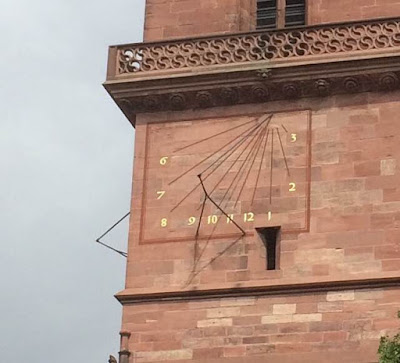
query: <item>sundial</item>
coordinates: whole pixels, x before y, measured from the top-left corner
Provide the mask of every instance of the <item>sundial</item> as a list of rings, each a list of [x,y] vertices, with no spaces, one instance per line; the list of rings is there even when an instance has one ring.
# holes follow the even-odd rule
[[[245,116],[153,123],[148,124],[146,132],[145,169],[143,181],[141,232],[140,243],[151,243],[189,241],[195,238],[209,240],[254,234],[256,228],[279,226],[283,232],[300,232],[308,230],[310,185],[311,142],[310,113],[307,109],[294,112],[268,112]]]

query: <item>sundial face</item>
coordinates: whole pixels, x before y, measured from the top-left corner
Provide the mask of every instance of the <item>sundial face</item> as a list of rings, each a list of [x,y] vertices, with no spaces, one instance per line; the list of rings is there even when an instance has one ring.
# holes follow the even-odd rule
[[[255,228],[279,226],[283,232],[307,232],[309,223],[311,149],[311,122],[309,110],[279,113],[263,113],[244,116],[147,124],[146,134],[145,171],[143,185],[142,214],[140,243],[192,241],[196,238],[208,240],[255,234]]]

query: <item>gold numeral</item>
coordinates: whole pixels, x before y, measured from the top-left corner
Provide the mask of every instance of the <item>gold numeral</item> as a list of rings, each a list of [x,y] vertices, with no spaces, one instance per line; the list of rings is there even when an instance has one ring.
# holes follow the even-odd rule
[[[234,219],[234,215],[233,214],[229,214],[227,218],[227,223],[229,223],[227,224],[232,223],[233,219]]]
[[[272,218],[272,212],[270,211],[268,211],[268,218],[267,216],[268,220],[269,222]]]
[[[218,221],[218,217],[215,215],[210,215],[212,216],[208,216],[207,222],[209,223],[207,224],[216,224]]]
[[[196,221],[196,218],[194,217],[190,217],[188,220],[188,224],[189,226],[193,225]]]
[[[160,160],[160,164],[162,165],[166,165],[167,163],[168,157],[162,157]]]
[[[161,220],[161,227],[167,227],[168,222],[167,219],[168,218],[164,218],[162,219]]]
[[[297,134],[293,133],[291,135],[291,142],[293,143],[297,141]]]
[[[157,191],[158,196],[157,199],[159,200],[163,197],[166,192],[164,191]]]
[[[250,222],[254,221],[254,213],[250,212],[246,213],[244,213],[244,222]]]
[[[293,183],[289,183],[289,191],[292,192],[296,191],[296,184],[292,182]]]

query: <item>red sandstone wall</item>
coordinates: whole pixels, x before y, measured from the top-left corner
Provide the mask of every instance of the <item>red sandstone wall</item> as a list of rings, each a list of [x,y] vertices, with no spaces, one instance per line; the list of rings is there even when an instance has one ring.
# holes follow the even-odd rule
[[[186,288],[207,289],[257,285],[273,285],[398,276],[400,269],[400,174],[398,170],[400,159],[400,130],[398,122],[400,92],[385,94],[364,94],[309,100],[229,107],[204,111],[141,115],[137,118],[134,184],[126,290],[131,293],[168,291]],[[193,265],[193,242],[181,242],[161,244],[139,245],[140,220],[142,196],[146,122],[247,114],[265,111],[289,111],[295,109],[312,109],[312,181],[310,233],[282,235],[280,271],[265,271],[265,248],[257,238],[247,238],[229,250],[197,276],[189,287],[185,285]],[[300,294],[252,299],[227,300],[223,299],[206,302],[151,304],[124,307],[123,328],[135,333],[129,344],[138,362],[160,362],[169,359],[178,362],[194,361],[221,362],[244,362],[237,357],[250,356],[268,356],[270,362],[300,361],[320,362],[317,357],[325,351],[324,362],[337,362],[337,357],[348,362],[374,362],[379,337],[384,333],[392,333],[400,325],[395,315],[400,306],[400,294],[398,289],[348,291],[342,294],[334,291],[315,295]],[[228,245],[230,241],[214,240],[203,257],[205,262]],[[289,352],[297,352],[287,358]]]
[[[256,285],[273,285],[398,276],[400,271],[400,174],[398,168],[400,160],[400,130],[398,123],[400,91],[386,94],[368,94],[214,109],[203,111],[141,115],[137,119],[133,192],[126,288],[131,293],[179,290],[185,287],[193,262],[193,242],[144,245],[138,245],[141,221],[146,123],[153,122],[244,115],[257,112],[312,109],[312,160],[311,233],[282,235],[280,271],[265,271],[264,246],[256,238],[247,238],[228,251],[194,279],[190,288],[205,289]],[[400,290],[393,288],[309,294],[136,305],[124,306],[123,329],[133,332],[130,340],[131,362],[265,362],[266,354],[269,362],[374,362],[379,338],[382,334],[395,332],[400,327],[396,316],[400,306]],[[151,40],[249,30],[255,25],[250,2],[235,0],[147,0],[145,40]],[[400,14],[400,0],[314,0],[309,2],[308,15],[309,24],[376,18]],[[229,241],[219,240],[212,243],[203,257],[205,262],[228,245]]]
[[[145,27],[144,37],[145,41],[149,41],[179,37],[189,37],[221,33],[225,33],[255,30],[256,0],[147,0],[146,6]],[[307,7],[307,21],[308,25],[324,23],[348,21],[384,17],[391,17],[400,14],[400,0],[308,0]]]
[[[125,306],[124,311],[125,321],[122,328],[131,332],[130,349],[133,353],[130,362],[167,362],[182,363],[186,362],[231,363],[294,363],[336,363],[340,362],[355,363],[377,362],[376,354],[379,337],[383,334],[397,332],[400,322],[396,318],[400,305],[400,290],[369,289],[365,290],[341,292],[337,291],[311,295],[257,297],[187,302],[148,304],[136,306]]]
[[[386,17],[392,17],[400,15],[400,0],[317,0],[313,0],[309,1],[308,10],[308,24],[315,24],[324,23],[339,22]]]
[[[143,185],[145,123],[151,120],[157,121],[178,119],[189,120],[213,115],[224,116],[246,114],[263,111],[278,111],[298,109],[312,109],[312,169],[310,233],[282,235],[280,271],[265,271],[265,248],[257,237],[247,237],[229,250],[193,280],[193,287],[212,288],[243,285],[250,283],[273,284],[386,276],[400,271],[400,248],[398,244],[400,237],[400,188],[399,158],[400,130],[397,123],[400,106],[397,100],[399,92],[388,94],[374,94],[352,95],[321,100],[274,103],[263,105],[252,105],[205,111],[144,115],[139,116],[137,121],[134,184],[128,270],[126,288],[180,290],[187,280],[193,264],[193,242],[182,242],[146,245],[139,245],[140,221]],[[208,247],[203,257],[205,263],[228,245],[232,240],[214,240]]]
[[[147,0],[146,6],[145,27],[144,35],[145,41],[173,38],[176,37],[189,37],[217,33],[226,33],[242,31],[247,31],[254,28],[256,1],[254,0]]]

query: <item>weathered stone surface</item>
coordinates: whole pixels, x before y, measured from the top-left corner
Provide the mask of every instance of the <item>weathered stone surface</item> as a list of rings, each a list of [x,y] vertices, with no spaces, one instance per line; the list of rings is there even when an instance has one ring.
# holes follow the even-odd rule
[[[260,70],[264,77],[252,79],[248,92],[238,91],[229,81],[228,71],[222,85],[211,84],[207,90],[193,91],[191,96],[173,91],[165,100],[157,87],[152,88],[153,95],[146,98],[144,108],[155,113],[136,113],[135,156],[127,270],[125,295],[163,294],[161,300],[124,302],[122,328],[132,334],[123,341],[135,362],[252,362],[256,363],[315,362],[375,362],[380,335],[397,333],[400,325],[396,315],[400,307],[400,289],[394,285],[353,287],[344,286],[347,282],[400,277],[400,178],[398,168],[400,135],[399,120],[400,108],[397,74],[374,76],[362,73],[354,77],[312,80],[300,71],[301,87],[289,80],[284,84],[275,81],[268,70]],[[310,148],[310,211],[299,216],[296,211],[307,202],[307,192],[297,198],[286,189],[273,185],[271,193],[279,198],[285,210],[277,223],[303,224],[306,228],[299,232],[280,233],[279,270],[266,271],[266,249],[256,234],[249,234],[231,246],[233,237],[195,240],[152,244],[140,243],[144,222],[149,223],[148,231],[157,231],[159,214],[155,192],[167,187],[167,176],[190,166],[196,153],[178,154],[175,146],[184,139],[193,142],[222,130],[216,120],[223,118],[228,124],[267,112],[280,113],[296,112],[296,117],[306,110],[310,113],[311,132],[307,143],[289,155],[299,163],[291,175],[303,172],[305,149]],[[254,26],[253,8],[255,1],[221,0],[147,0],[145,35],[146,41],[251,30]],[[308,23],[312,24],[400,15],[400,0],[308,1]],[[155,145],[155,157],[167,156],[172,163],[148,176],[149,129],[159,133],[159,139],[170,147],[169,155],[158,155],[161,144]],[[240,203],[235,207],[242,213],[268,209],[270,188],[264,185],[254,203]],[[168,300],[168,293],[191,291],[188,295],[208,290],[215,296],[198,300]],[[285,285],[285,293],[247,294],[245,290],[256,287],[274,289]],[[175,231],[186,228],[189,208],[184,206]],[[143,201],[146,194],[154,203],[143,220]],[[209,153],[213,144],[200,144],[197,153]],[[237,105],[238,101],[255,96],[258,103]],[[291,95],[290,99],[270,100],[277,93]],[[306,131],[300,125],[296,138],[306,137]],[[193,132],[196,121],[209,125]],[[247,185],[253,185],[257,175],[250,173]],[[324,289],[308,291],[306,287],[316,284]],[[217,294],[218,290],[230,293],[229,299]],[[214,206],[207,206],[207,216],[215,212]],[[337,95],[342,88],[351,94],[345,96]],[[162,124],[176,125],[166,132]],[[307,99],[299,97],[302,92],[313,96]],[[194,186],[184,184],[181,193]],[[335,288],[327,292],[326,286],[334,283]],[[298,190],[306,190],[307,184],[303,183]],[[284,159],[276,162],[284,169]],[[170,207],[161,211],[169,216]],[[165,232],[161,230],[159,238],[165,238]],[[136,107],[125,102],[124,107]],[[196,203],[202,200],[199,192]],[[268,81],[277,88],[269,88]]]

